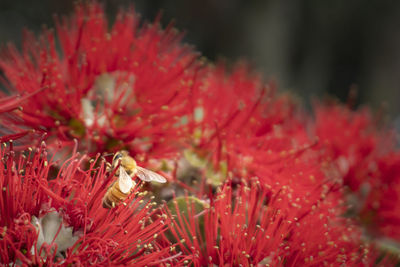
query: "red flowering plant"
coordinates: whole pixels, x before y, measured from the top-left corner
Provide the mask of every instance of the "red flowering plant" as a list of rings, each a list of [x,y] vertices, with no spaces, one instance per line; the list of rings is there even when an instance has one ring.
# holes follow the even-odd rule
[[[111,30],[108,30],[108,24],[103,10],[98,3],[83,5],[77,5],[75,14],[69,18],[58,19],[56,28],[61,49],[57,51],[55,35],[52,30],[45,30],[37,40],[31,33],[26,33],[22,53],[10,44],[3,52],[0,62],[0,66],[4,72],[7,89],[14,94],[33,94],[41,90],[27,101],[20,100],[12,116],[5,118],[2,122],[21,126],[23,130],[27,128],[47,133],[49,148],[56,141],[64,145],[73,143],[73,139],[78,139],[82,150],[87,150],[94,156],[95,152],[116,151],[122,148],[130,150],[133,155],[158,157],[169,153],[179,140],[180,132],[176,126],[186,112],[185,103],[193,85],[199,63],[195,61],[197,55],[187,46],[180,45],[181,35],[171,27],[161,31],[157,22],[152,25],[145,25],[139,28],[138,17],[132,12],[120,12]],[[7,102],[1,110],[17,104]]]
[[[47,160],[48,156],[44,145],[21,153],[15,153],[12,148],[1,148],[1,165],[0,184],[2,189],[0,197],[0,224],[1,228],[0,251],[1,262],[7,264],[37,266],[67,264],[121,265],[134,264],[138,266],[153,264],[157,265],[169,261],[171,249],[160,247],[156,237],[165,230],[169,219],[158,212],[148,200],[143,200],[143,194],[138,195],[139,185],[134,189],[132,195],[121,205],[112,211],[102,208],[103,197],[113,174],[106,171],[106,164],[97,158],[92,160],[87,170],[80,169],[86,158],[75,153],[63,165],[58,174],[52,171],[54,162]]]
[[[371,264],[368,249],[363,249],[360,240],[361,234],[356,225],[349,220],[338,216],[340,212],[335,204],[328,201],[330,193],[314,202],[309,202],[309,195],[296,199],[292,197],[290,187],[284,186],[279,192],[273,193],[270,189],[263,187],[258,179],[252,179],[248,182],[243,180],[237,189],[233,189],[231,182],[225,183],[219,190],[208,205],[204,208],[192,199],[186,197],[187,208],[182,209],[183,199],[177,199],[170,204],[167,212],[175,218],[169,232],[164,235],[171,240],[171,234],[178,242],[178,249],[186,255],[184,260],[192,262],[194,266],[207,266],[211,265],[222,266],[250,266],[255,263],[264,266],[305,266],[338,265],[342,264],[358,266]]]
[[[110,30],[101,4],[91,2],[77,5],[73,16],[56,20],[56,33],[46,29],[38,39],[28,32],[21,52],[11,45],[6,48],[0,58],[0,66],[4,73],[3,81],[10,94],[3,93],[0,100],[1,142],[26,139],[23,147],[2,149],[0,184],[3,190],[0,196],[0,261],[13,265],[91,265],[178,266],[182,265],[253,266],[322,266],[353,266],[394,265],[399,262],[396,250],[391,250],[390,258],[380,236],[399,238],[397,224],[399,157],[385,131],[379,132],[365,112],[345,112],[339,107],[323,106],[316,108],[316,121],[300,109],[292,96],[277,93],[274,83],[264,85],[260,77],[250,72],[246,64],[238,64],[230,71],[223,65],[206,65],[190,47],[180,44],[181,36],[170,25],[162,31],[157,23],[140,25],[137,14],[121,11]],[[124,149],[142,166],[162,171],[169,183],[165,186],[132,182],[134,188],[111,205],[103,205],[119,176],[136,179],[134,170],[144,170],[132,163],[125,176],[117,160],[106,162],[101,155],[111,154]],[[372,188],[360,198],[363,202],[351,217],[347,217],[351,204],[347,187],[357,195],[367,187]],[[27,139],[35,148],[27,151]],[[48,148],[40,144],[44,138]]]
[[[373,237],[383,238],[384,237],[393,239],[397,242],[400,242],[400,229],[397,227],[400,222],[400,215],[397,213],[400,205],[400,198],[398,197],[400,190],[400,154],[392,152],[376,160],[377,164],[376,170],[373,177],[379,181],[379,184],[371,187],[371,190],[366,197],[364,204],[360,211],[360,219],[367,227]]]
[[[277,153],[279,157],[283,150],[289,151],[295,147],[299,148],[309,140],[300,123],[300,118],[295,115],[296,105],[290,97],[276,95],[276,89],[274,84],[263,85],[261,79],[255,75],[250,73],[246,65],[242,64],[236,66],[229,75],[223,66],[213,67],[197,90],[191,96],[192,116],[189,120],[189,131],[192,136],[191,142],[185,154],[187,160],[195,166],[207,165],[209,183],[216,185],[223,183],[223,176],[227,174],[227,170],[240,176],[249,171],[247,167],[252,161],[256,159],[254,151],[259,151],[267,148],[271,160]],[[273,137],[274,141],[270,142]],[[288,138],[291,134],[292,138]]]
[[[211,185],[218,186],[228,177],[232,178],[233,183],[239,182],[242,178],[259,177],[261,184],[267,184],[272,191],[277,192],[284,186],[289,186],[296,189],[291,193],[295,199],[305,194],[309,194],[322,184],[329,186],[341,183],[339,175],[325,175],[332,166],[318,161],[318,154],[316,148],[319,139],[309,135],[307,129],[306,116],[296,105],[294,100],[288,96],[277,95],[273,84],[262,86],[262,82],[257,76],[251,75],[245,65],[237,65],[231,74],[227,74],[223,67],[219,66],[212,70],[198,90],[194,92],[192,101],[194,109],[192,116],[189,120],[189,126],[192,137],[189,148],[184,154],[189,163],[196,167],[205,169],[204,176]],[[196,187],[200,189],[198,196],[202,196],[206,190],[202,187]],[[313,192],[312,196],[320,196]]]
[[[389,132],[379,132],[376,125],[368,111],[364,110],[358,112],[354,112],[343,106],[331,104],[325,106],[320,104],[316,106],[316,116],[315,133],[321,140],[322,147],[321,151],[325,153],[327,159],[334,161],[343,178],[344,184],[348,185],[351,190],[356,191],[360,190],[364,183],[379,183],[379,181],[371,178],[371,173],[375,171],[372,163],[376,158],[383,155],[391,150],[394,144],[392,137]]]
[[[357,218],[367,231],[366,237],[370,239],[376,239],[380,245],[386,246],[382,240],[393,239],[400,241],[400,234],[397,226],[400,221],[398,196],[400,192],[398,185],[400,181],[400,162],[399,153],[394,150],[396,144],[393,133],[389,131],[380,131],[374,122],[371,114],[366,110],[355,112],[343,106],[335,105],[318,105],[316,109],[316,121],[315,130],[321,141],[321,153],[325,161],[331,162],[336,165],[336,169],[344,184],[348,189],[349,215]]]

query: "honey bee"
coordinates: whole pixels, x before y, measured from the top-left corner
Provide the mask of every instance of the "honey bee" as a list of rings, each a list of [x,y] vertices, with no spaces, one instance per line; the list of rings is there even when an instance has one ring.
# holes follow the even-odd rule
[[[136,184],[132,179],[136,176],[143,181],[147,182],[156,181],[154,182],[164,183],[167,181],[164,177],[154,172],[144,168],[137,165],[136,161],[130,156],[128,152],[123,150],[116,153],[113,158],[112,165],[113,169],[117,168],[119,164],[118,170],[116,170],[115,175],[117,178],[109,188],[103,198],[103,208],[113,208],[117,204],[125,200],[129,195]]]

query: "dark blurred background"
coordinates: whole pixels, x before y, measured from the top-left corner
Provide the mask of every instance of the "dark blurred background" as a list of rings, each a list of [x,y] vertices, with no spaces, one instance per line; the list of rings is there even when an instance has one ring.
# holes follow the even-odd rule
[[[369,105],[376,111],[383,111],[400,124],[400,56],[400,1],[367,1],[331,1],[261,0],[246,1],[242,0],[214,0],[192,1],[178,0],[174,1],[158,0],[150,1],[102,0],[112,19],[120,6],[125,7],[133,4],[145,21],[151,21],[162,11],[162,22],[165,27],[173,19],[177,28],[186,32],[185,41],[193,45],[206,57],[212,60],[225,59],[229,64],[245,58],[255,70],[262,72],[266,80],[275,79],[281,91],[290,91],[304,99],[305,106],[309,105],[311,99],[331,95],[346,103],[350,90],[357,90],[356,105]],[[38,33],[43,24],[53,26],[52,14],[70,14],[74,6],[74,1],[52,0],[33,1],[29,0],[0,0],[0,45],[10,42],[21,43],[21,30],[26,27]]]

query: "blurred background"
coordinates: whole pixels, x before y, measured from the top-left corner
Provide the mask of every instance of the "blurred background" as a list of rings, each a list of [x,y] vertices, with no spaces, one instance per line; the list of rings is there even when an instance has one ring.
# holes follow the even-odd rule
[[[289,91],[299,96],[308,108],[312,99],[332,96],[346,102],[351,91],[357,91],[355,105],[367,105],[373,108],[375,112],[384,112],[400,128],[400,2],[396,1],[377,0],[365,1],[358,0],[340,1],[255,0],[251,1],[237,0],[170,1],[162,0],[142,0],[138,1],[118,0],[102,0],[112,20],[119,8],[134,5],[144,21],[152,21],[161,10],[164,27],[172,20],[177,28],[186,32],[185,42],[192,44],[206,57],[212,60],[224,59],[229,65],[238,60],[246,59],[255,70],[261,72],[265,80],[276,80],[281,91]],[[0,45],[4,46],[9,41],[20,45],[23,27],[38,33],[43,25],[53,26],[53,14],[70,14],[74,7],[74,0],[43,0],[39,1],[21,0],[0,0]]]

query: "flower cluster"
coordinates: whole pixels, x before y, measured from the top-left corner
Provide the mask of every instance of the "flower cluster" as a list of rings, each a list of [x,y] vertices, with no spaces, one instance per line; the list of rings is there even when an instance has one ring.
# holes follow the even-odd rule
[[[168,211],[170,215],[177,213],[170,231],[175,239],[179,241],[179,248],[185,253],[195,266],[206,266],[214,264],[219,266],[234,265],[250,266],[255,263],[271,266],[283,266],[312,265],[319,266],[335,263],[339,264],[354,265],[368,262],[366,252],[354,245],[360,242],[360,234],[355,226],[340,217],[337,209],[326,201],[322,204],[310,203],[305,196],[298,199],[292,199],[289,186],[285,186],[278,193],[274,193],[270,190],[263,188],[259,180],[253,179],[248,182],[244,181],[235,191],[229,182],[221,187],[207,209],[203,211],[186,196],[187,209],[179,207],[180,202],[174,201],[172,207]]]
[[[17,153],[13,149],[1,148],[1,160],[2,158],[0,181],[2,192],[0,205],[2,232],[0,241],[2,249],[0,255],[2,263],[9,263],[33,265],[41,266],[45,264],[102,264],[106,265],[131,264],[143,265],[169,258],[169,248],[160,247],[157,242],[157,235],[164,231],[169,219],[161,216],[154,219],[154,215],[158,213],[153,204],[138,194],[138,186],[131,195],[136,195],[134,200],[117,208],[112,212],[106,209],[100,208],[105,189],[110,181],[111,176],[106,172],[105,163],[91,160],[85,171],[80,168],[85,162],[85,158],[75,154],[58,169],[52,160],[48,161],[44,143],[40,147]]]
[[[354,112],[339,106],[328,107],[318,106],[316,110],[316,118],[315,130],[321,141],[321,152],[324,159],[335,165],[343,180],[343,184],[349,189],[349,201],[351,205],[351,214],[358,217],[360,221],[369,230],[369,235],[390,238],[400,241],[400,233],[397,226],[400,221],[400,216],[397,212],[400,177],[400,153],[395,150],[396,144],[393,131],[378,131],[376,123],[367,111]]]
[[[2,93],[0,100],[1,142],[0,157],[0,261],[8,265],[43,266],[117,266],[397,266],[400,261],[399,241],[400,152],[396,150],[392,131],[379,127],[368,111],[353,111],[339,104],[322,103],[315,106],[315,118],[301,109],[293,97],[277,92],[275,83],[266,84],[244,64],[237,64],[230,70],[221,64],[211,65],[190,47],[181,43],[182,35],[170,25],[163,31],[157,21],[153,24],[141,24],[133,10],[121,11],[110,29],[101,5],[96,2],[77,4],[74,15],[67,18],[56,18],[56,33],[46,28],[38,38],[27,32],[21,52],[11,45],[4,49],[0,57],[0,66],[8,93]],[[137,180],[130,191],[122,192],[116,184],[123,175],[121,163],[112,164],[110,155],[124,149],[142,166],[165,176],[167,184],[147,183]],[[106,205],[102,205],[114,189],[118,197]],[[134,171],[125,174],[136,178]]]
[[[0,66],[4,72],[8,81],[8,88],[14,93],[34,94],[28,101],[10,102],[6,98],[2,110],[6,111],[15,106],[19,107],[13,117],[6,119],[11,124],[46,133],[51,141],[49,147],[56,141],[66,146],[73,146],[73,139],[80,139],[80,150],[89,152],[94,156],[96,152],[116,151],[122,148],[129,149],[134,155],[160,157],[171,150],[179,140],[179,132],[174,127],[186,113],[185,104],[193,86],[199,63],[195,62],[197,55],[188,47],[179,45],[181,36],[171,27],[161,32],[157,23],[139,28],[137,17],[133,12],[120,13],[110,31],[102,8],[97,4],[78,6],[74,17],[57,20],[57,31],[62,53],[57,53],[55,35],[52,31],[46,29],[38,40],[31,34],[26,34],[22,54],[12,44],[4,51],[0,61]],[[170,146],[160,145],[167,142]]]

